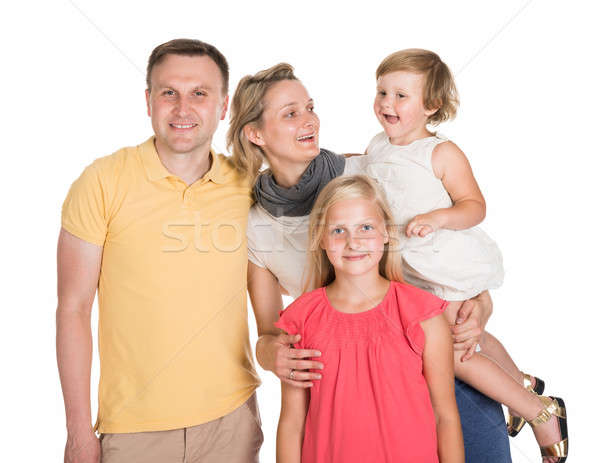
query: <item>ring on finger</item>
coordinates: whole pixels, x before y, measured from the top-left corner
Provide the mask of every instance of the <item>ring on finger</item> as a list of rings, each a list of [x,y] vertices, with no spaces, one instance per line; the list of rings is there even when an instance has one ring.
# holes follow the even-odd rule
[[[290,370],[289,379],[292,380],[294,379],[295,370],[293,369]]]

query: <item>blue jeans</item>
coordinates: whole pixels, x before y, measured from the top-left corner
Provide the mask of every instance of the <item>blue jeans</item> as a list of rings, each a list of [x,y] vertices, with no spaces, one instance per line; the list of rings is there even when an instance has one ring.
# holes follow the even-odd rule
[[[455,379],[455,386],[456,398],[462,426],[465,450],[465,463],[512,463],[505,420],[500,404],[485,396],[458,379]]]

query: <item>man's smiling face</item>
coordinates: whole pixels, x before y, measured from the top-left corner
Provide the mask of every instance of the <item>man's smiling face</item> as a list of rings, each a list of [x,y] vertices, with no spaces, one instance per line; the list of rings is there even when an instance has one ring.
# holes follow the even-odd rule
[[[227,110],[228,98],[223,91],[223,78],[217,65],[209,56],[186,56],[171,54],[154,66],[151,76],[151,89],[146,90],[147,108],[156,137],[156,149],[162,153],[181,154],[192,153],[209,150],[213,135],[217,128],[219,121],[224,119]]]

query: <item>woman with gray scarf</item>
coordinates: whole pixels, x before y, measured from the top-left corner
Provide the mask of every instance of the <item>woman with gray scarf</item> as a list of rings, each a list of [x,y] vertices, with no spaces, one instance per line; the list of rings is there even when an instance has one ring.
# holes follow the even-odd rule
[[[304,370],[321,370],[322,364],[312,359],[320,357],[318,351],[289,348],[298,341],[300,336],[280,334],[274,326],[283,307],[282,294],[288,294],[295,298],[302,294],[308,235],[308,215],[320,190],[334,177],[361,173],[361,156],[342,156],[319,148],[319,120],[314,111],[313,101],[288,64],[279,64],[240,81],[232,101],[230,128],[228,134],[228,145],[238,168],[254,178],[265,160],[270,168],[257,176],[254,191],[257,203],[250,210],[248,225],[248,288],[257,323],[259,338],[256,348],[257,359],[263,368],[274,372],[282,381],[298,387],[309,387],[320,378],[320,374]],[[461,382],[456,381],[456,396],[462,423],[467,461],[503,463],[511,461],[505,422],[500,405]],[[468,350],[475,344],[491,312],[491,301],[487,292],[462,305],[461,312],[464,323],[455,326],[456,348]]]

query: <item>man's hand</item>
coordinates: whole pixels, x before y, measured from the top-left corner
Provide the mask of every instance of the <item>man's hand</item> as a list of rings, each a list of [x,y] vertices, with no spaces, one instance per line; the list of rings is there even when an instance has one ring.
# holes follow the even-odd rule
[[[315,361],[305,360],[311,358],[318,357],[322,354],[318,350],[296,349],[289,346],[300,341],[301,335],[278,334],[280,335],[264,335],[260,337],[257,343],[256,350],[260,365],[266,370],[272,371],[281,381],[297,387],[305,388],[312,387],[313,383],[310,380],[317,380],[321,378],[321,374],[304,371],[309,369],[320,370],[323,368],[323,364]],[[290,378],[290,374],[293,370],[292,378]]]
[[[65,446],[64,463],[100,463],[101,459],[101,449],[100,442],[94,433],[91,431],[80,434],[68,435],[67,441]]]
[[[491,314],[492,308],[492,301],[487,290],[475,298],[463,302],[457,314],[456,323],[452,328],[454,339],[454,349],[466,351],[464,355],[461,357],[461,361],[465,361],[471,358],[476,351],[477,346],[481,341],[485,326]]]

